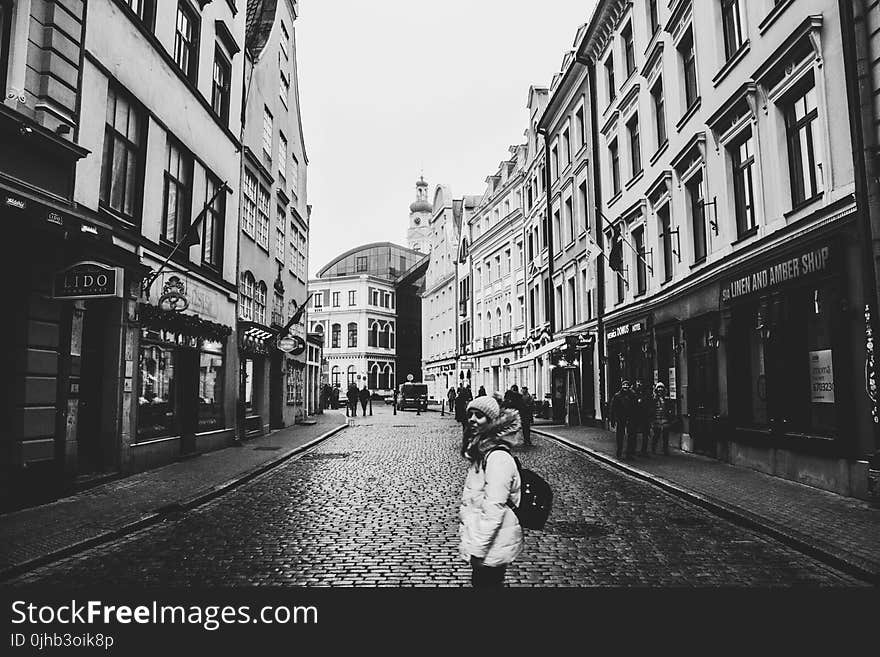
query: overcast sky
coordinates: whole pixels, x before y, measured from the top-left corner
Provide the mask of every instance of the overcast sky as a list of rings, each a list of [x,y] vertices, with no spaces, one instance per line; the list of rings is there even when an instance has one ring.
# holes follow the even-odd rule
[[[337,254],[361,244],[386,240],[405,245],[409,205],[415,197],[415,182],[423,171],[432,198],[436,184],[447,184],[454,198],[484,192],[485,180],[507,156],[509,145],[521,143],[528,121],[526,107],[529,85],[548,86],[572,44],[579,25],[588,20],[596,0],[442,0],[300,0],[300,16],[295,23],[302,120],[308,159],[308,202],[312,205],[309,266],[310,277]]]

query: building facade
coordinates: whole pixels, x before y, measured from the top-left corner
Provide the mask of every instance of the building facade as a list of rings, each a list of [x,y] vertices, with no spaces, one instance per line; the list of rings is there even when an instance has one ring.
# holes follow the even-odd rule
[[[525,337],[525,296],[522,189],[527,152],[524,144],[509,147],[509,157],[500,163],[496,171],[486,178],[486,189],[468,218],[468,232],[472,240],[467,249],[472,285],[468,292],[472,299],[472,321],[473,331],[466,360],[473,363],[472,387],[475,393],[482,385],[489,394],[497,391],[503,394],[513,383],[528,385],[523,369],[512,365],[522,353]]]
[[[306,298],[310,209],[307,203],[307,160],[300,118],[294,22],[297,18],[298,4],[290,1],[267,3],[252,0],[248,5],[245,57],[246,75],[241,177],[241,200],[238,237],[238,276],[239,280],[237,342],[239,354],[238,409],[242,435],[257,435],[301,421],[307,415],[307,351],[304,319],[287,326]],[[295,340],[290,352],[280,350],[283,338]]]
[[[57,494],[80,482],[145,469],[190,453],[230,444],[234,434],[237,357],[234,342],[236,275],[234,208],[238,205],[240,99],[230,91],[241,87],[245,13],[230,3],[132,3],[119,0],[98,0],[87,3],[0,2],[0,79],[5,96],[0,107],[2,211],[18,261],[28,263],[13,294],[14,307],[23,309],[7,326],[14,366],[0,467],[7,504]]]
[[[867,457],[874,449],[869,399],[864,394],[865,348],[863,307],[866,298],[845,79],[839,3],[826,0],[739,2],[645,2],[600,2],[576,51],[593,76],[603,238],[613,267],[604,280],[608,394],[624,379],[666,383],[682,419],[679,436],[682,448],[847,495],[865,496]]]
[[[309,311],[309,332],[323,336],[324,343],[323,356],[327,362],[328,384],[341,389],[343,397],[349,385],[353,383],[359,388],[367,387],[377,395],[390,394],[398,383],[397,358],[397,302],[395,285],[410,269],[426,258],[422,253],[386,242],[364,245],[342,254],[320,269],[316,278],[309,281],[309,291],[312,296]]]

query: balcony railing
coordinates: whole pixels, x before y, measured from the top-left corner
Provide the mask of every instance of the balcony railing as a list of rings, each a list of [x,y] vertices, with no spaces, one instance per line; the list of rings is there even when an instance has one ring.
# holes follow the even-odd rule
[[[507,332],[502,335],[502,342],[504,346],[507,346],[511,344],[511,332]]]
[[[501,335],[497,335],[492,338],[493,347],[499,347],[503,346],[503,340]]]
[[[492,338],[484,338],[483,341],[483,349],[486,350],[492,348]]]

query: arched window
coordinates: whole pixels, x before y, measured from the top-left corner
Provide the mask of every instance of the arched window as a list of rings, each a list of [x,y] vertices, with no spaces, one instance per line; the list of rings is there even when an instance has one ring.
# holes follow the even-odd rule
[[[340,343],[341,325],[337,323],[333,323],[331,330],[331,347],[336,348],[340,348]]]
[[[508,303],[506,309],[506,316],[505,327],[504,332],[510,332],[513,320],[513,313],[511,304]]]
[[[261,280],[255,289],[254,300],[254,321],[261,324],[266,324],[267,285]]]
[[[378,322],[372,321],[369,328],[368,333],[368,346],[373,347],[378,347],[378,341],[379,329]]]
[[[378,337],[378,347],[383,348],[389,348],[390,344],[390,324],[386,322],[382,324],[382,329]]]
[[[241,273],[240,286],[240,293],[241,297],[240,304],[240,314],[242,319],[253,321],[254,315],[254,301],[256,282],[254,276],[248,271]]]
[[[333,365],[331,372],[331,384],[335,387],[340,384],[341,371],[339,366]]]
[[[384,337],[381,340],[387,348],[394,348],[394,329],[393,322],[388,322],[385,326],[385,330],[383,334]]]
[[[497,334],[501,334],[503,331],[503,318],[502,313],[500,308],[496,308],[497,326]]]
[[[487,311],[486,316],[486,324],[485,328],[484,337],[488,338],[492,336],[492,315],[491,311]]]
[[[393,390],[395,386],[394,373],[394,368],[392,363],[387,363],[384,372],[384,382],[383,389]]]
[[[350,385],[356,383],[355,379],[356,375],[356,369],[354,365],[350,365],[347,369],[347,385]]]
[[[314,327],[314,332],[319,334],[323,336],[324,332],[324,327],[323,323],[317,323]]]
[[[377,389],[382,388],[380,381],[380,369],[379,364],[374,362],[370,368],[369,372],[368,383],[368,387],[371,389]]]
[[[356,348],[358,345],[358,327],[356,323],[352,322],[348,324],[347,330],[348,336],[348,348]]]
[[[482,330],[483,326],[482,321],[482,314],[478,313],[476,317],[476,321],[475,326],[478,333],[475,337],[482,337]]]

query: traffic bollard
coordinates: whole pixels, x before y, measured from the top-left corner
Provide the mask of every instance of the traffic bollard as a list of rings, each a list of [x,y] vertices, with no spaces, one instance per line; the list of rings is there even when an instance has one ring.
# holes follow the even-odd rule
[[[397,403],[396,400],[393,404],[393,415],[397,416]]]
[[[445,406],[445,400],[441,400],[441,416],[444,416],[445,414],[444,410]]]
[[[369,415],[371,416],[373,415],[372,402],[372,395],[369,399]]]

